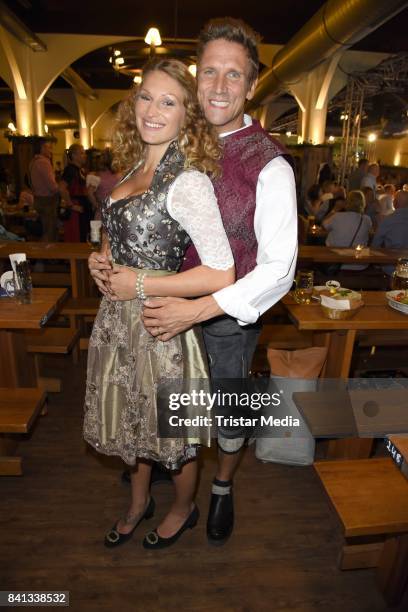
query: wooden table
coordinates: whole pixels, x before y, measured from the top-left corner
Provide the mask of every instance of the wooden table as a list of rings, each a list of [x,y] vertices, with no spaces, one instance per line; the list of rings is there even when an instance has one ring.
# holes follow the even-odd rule
[[[32,304],[19,304],[15,298],[0,298],[0,387],[31,387],[36,386],[36,378],[33,357],[25,352],[24,330],[38,329],[44,326],[50,318],[58,309],[68,294],[66,289],[55,288],[49,289],[33,288]]]
[[[350,320],[333,320],[325,317],[319,303],[313,303],[306,305],[298,305],[289,293],[283,298],[282,302],[295,326],[300,330],[313,330],[315,339],[316,345],[328,347],[328,357],[323,376],[327,378],[348,378],[353,348],[357,331],[376,330],[395,330],[396,334],[400,330],[408,330],[408,316],[401,313],[389,307],[384,292],[380,291],[361,292],[364,305]]]
[[[376,264],[383,265],[396,264],[397,260],[402,257],[408,258],[408,249],[395,250],[380,248],[374,248],[370,247],[370,253],[365,256],[361,256],[357,258],[353,255],[349,254],[350,249],[344,248],[323,246],[305,245],[299,245],[298,262],[304,265],[318,263],[365,264]]]
[[[316,346],[326,346],[328,350],[327,360],[322,374],[323,378],[341,378],[345,379],[349,377],[351,360],[356,336],[358,331],[374,330],[393,330],[397,335],[400,330],[408,330],[408,316],[388,307],[384,292],[372,291],[374,292],[362,292],[362,297],[365,304],[350,320],[333,320],[325,318],[318,302],[307,305],[297,305],[290,293],[283,298],[282,302],[295,326],[300,330],[313,330],[313,341]],[[334,441],[330,443],[328,455],[332,457],[359,457],[366,456],[372,446],[370,438]]]
[[[68,293],[66,289],[49,289],[33,288],[32,304],[19,304],[15,298],[0,298],[0,387],[2,391],[2,399],[0,403],[0,410],[4,415],[11,412],[13,417],[12,428],[4,431],[13,433],[29,431],[30,421],[34,419],[39,412],[45,400],[45,394],[37,386],[37,379],[33,355],[26,353],[25,330],[39,329],[44,326],[61,305]],[[0,437],[0,475],[22,475],[22,458],[14,456],[19,442],[12,436],[8,436],[3,433]]]
[[[68,260],[70,264],[71,284],[73,297],[79,297],[87,294],[87,282],[88,276],[87,259],[92,251],[92,247],[86,243],[79,243],[57,242],[53,243],[37,242],[0,242],[0,258],[8,258],[9,254],[21,252],[26,253],[28,259],[39,259]]]

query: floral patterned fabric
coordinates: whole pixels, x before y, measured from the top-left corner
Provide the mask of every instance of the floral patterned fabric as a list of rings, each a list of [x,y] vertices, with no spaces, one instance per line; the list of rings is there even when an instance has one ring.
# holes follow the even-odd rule
[[[177,176],[184,171],[184,159],[179,150],[177,142],[173,140],[155,171],[150,189],[139,195],[134,195],[115,201],[105,200],[101,209],[103,226],[108,235],[113,259],[117,263],[136,268],[158,270],[179,271],[187,246],[190,242],[190,238],[184,229],[170,215],[167,210],[166,203],[169,188]],[[133,170],[124,177],[121,182],[126,181],[140,166],[136,166]]]
[[[139,300],[113,302],[104,296],[95,322],[89,346],[84,428],[84,438],[98,451],[108,455],[119,455],[128,465],[134,465],[138,457],[159,462],[171,469],[178,469],[186,461],[196,456],[199,444],[210,445],[209,431],[199,439],[169,438],[157,438],[158,417],[157,390],[159,383],[171,380],[181,380],[185,377],[186,363],[194,363],[194,379],[208,379],[208,370],[200,329],[192,329],[164,343],[153,338],[145,329],[140,319],[142,305]],[[195,359],[190,359],[188,346],[194,346]],[[196,359],[197,354],[202,355],[203,359]]]

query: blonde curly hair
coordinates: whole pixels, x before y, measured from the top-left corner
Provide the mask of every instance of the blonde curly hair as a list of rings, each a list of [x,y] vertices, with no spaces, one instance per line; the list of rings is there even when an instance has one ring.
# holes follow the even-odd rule
[[[195,80],[184,63],[174,59],[155,59],[149,61],[143,69],[143,79],[153,71],[162,71],[175,80],[182,88],[184,92],[185,120],[178,137],[178,141],[181,153],[185,156],[185,167],[198,169],[215,177],[220,175],[220,167],[218,161],[221,156],[221,149],[216,132],[206,120],[197,99]],[[124,173],[134,167],[136,163],[144,157],[146,144],[142,141],[136,124],[135,107],[137,95],[143,84],[143,80],[140,85],[132,87],[127,97],[119,106],[113,132],[113,168]]]

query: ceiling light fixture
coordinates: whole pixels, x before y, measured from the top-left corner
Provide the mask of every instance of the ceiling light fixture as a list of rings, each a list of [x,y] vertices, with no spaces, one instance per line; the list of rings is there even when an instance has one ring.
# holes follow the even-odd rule
[[[151,55],[152,53],[153,55],[155,51],[155,47],[161,46],[162,42],[159,30],[153,27],[148,30],[148,31],[144,40],[146,44],[150,46]]]

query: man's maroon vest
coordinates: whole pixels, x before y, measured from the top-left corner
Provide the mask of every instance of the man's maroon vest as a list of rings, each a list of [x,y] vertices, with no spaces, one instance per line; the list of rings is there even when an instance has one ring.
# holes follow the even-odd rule
[[[254,218],[256,203],[256,191],[259,174],[266,165],[275,157],[286,154],[284,147],[261,127],[259,121],[253,120],[253,124],[248,127],[223,138],[222,174],[213,184],[226,233],[232,250],[235,262],[237,279],[241,278],[254,268],[256,264],[257,242],[254,230]],[[189,246],[181,271],[200,265],[200,260],[194,245]],[[279,204],[271,201],[270,206]]]

